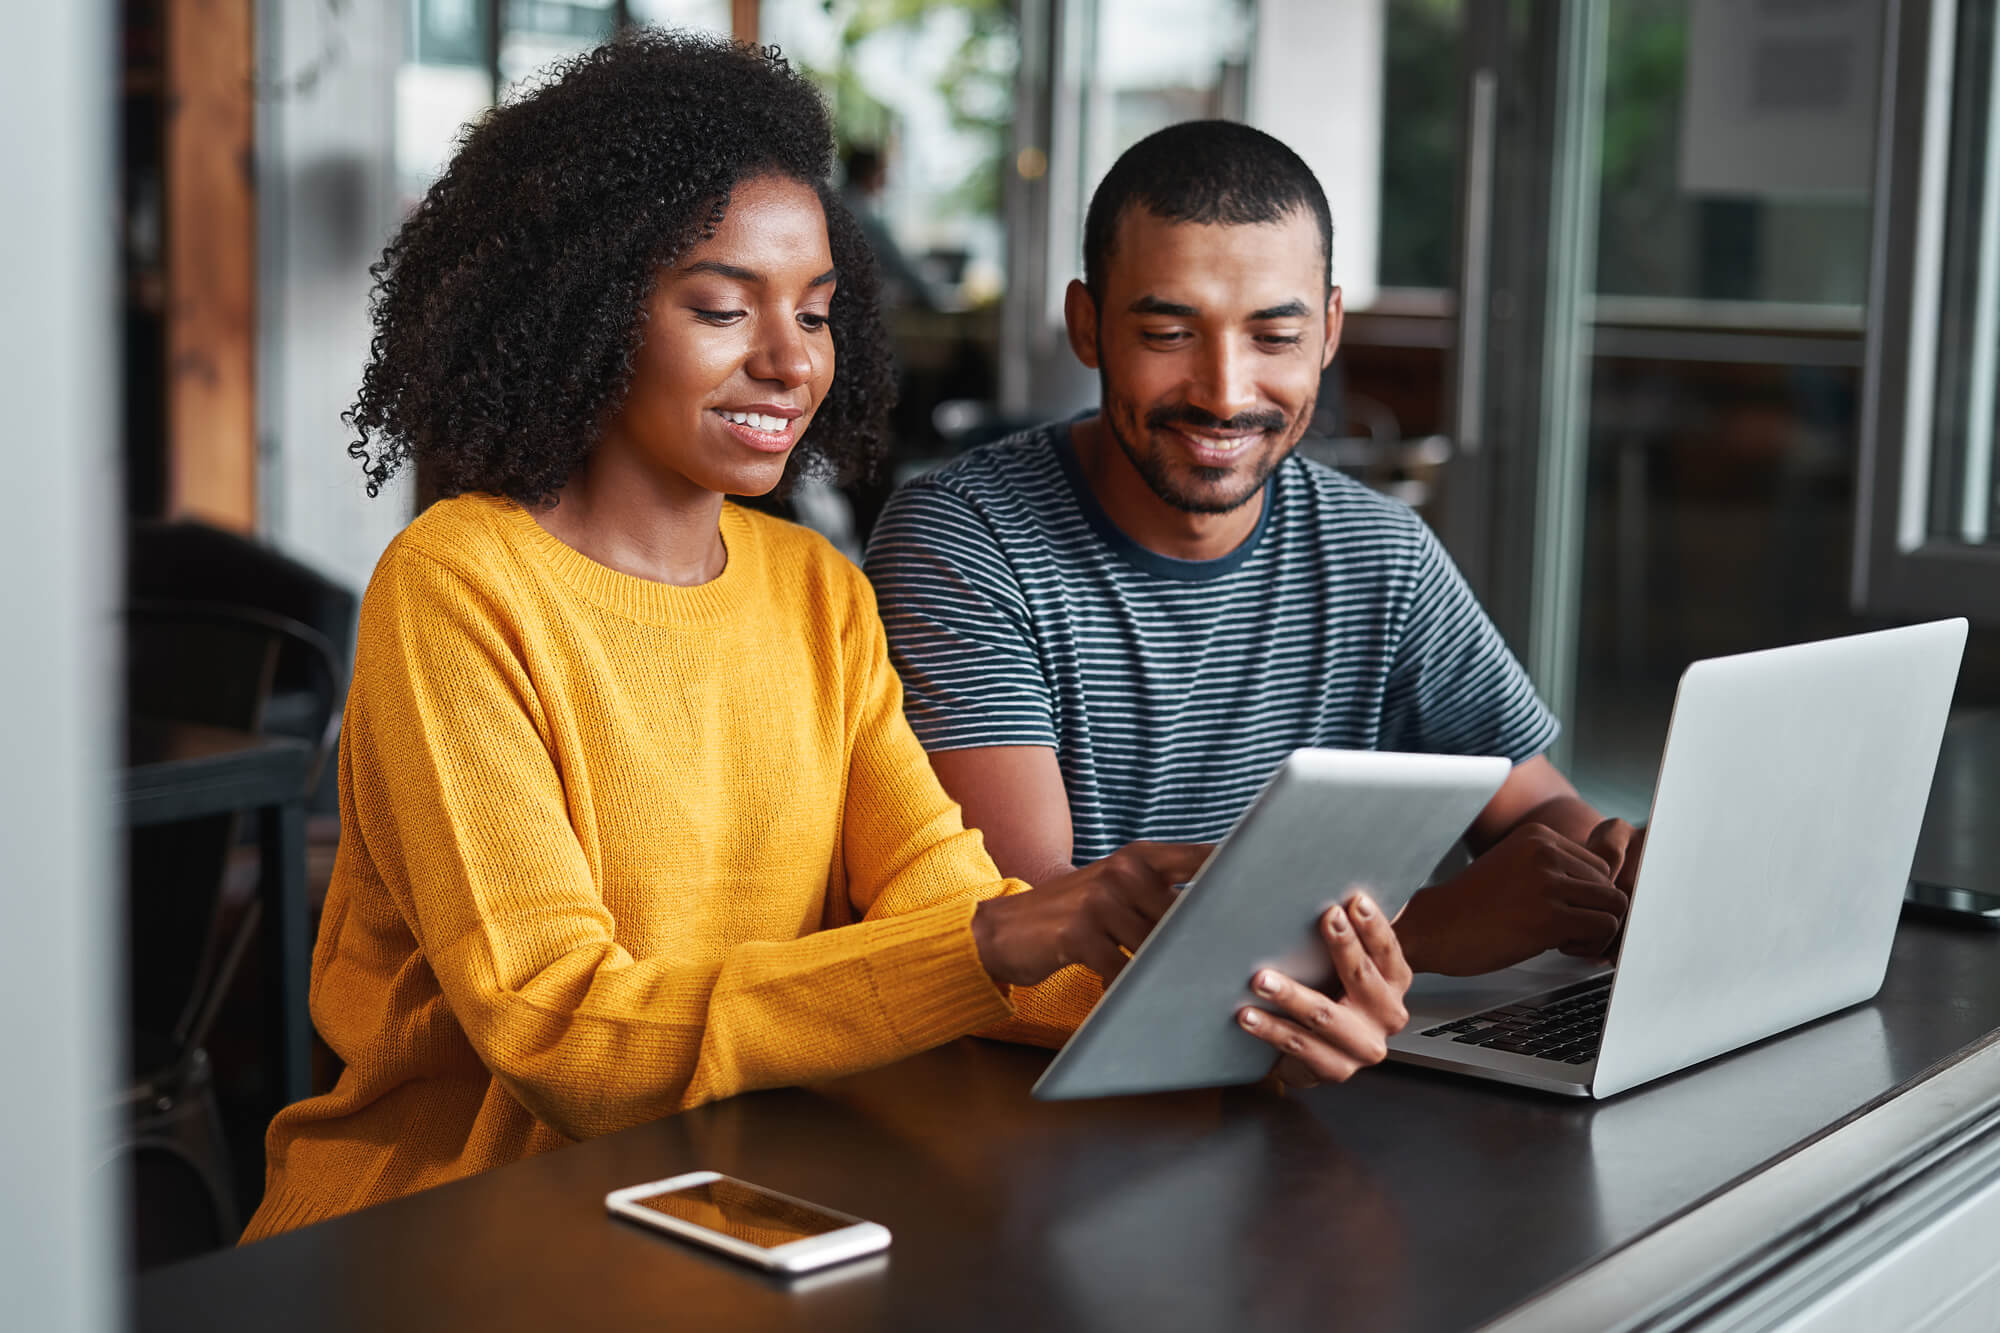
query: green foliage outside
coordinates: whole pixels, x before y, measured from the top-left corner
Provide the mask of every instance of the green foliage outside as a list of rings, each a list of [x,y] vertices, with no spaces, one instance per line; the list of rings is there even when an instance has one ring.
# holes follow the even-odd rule
[[[1007,0],[821,0],[822,9],[839,26],[839,56],[830,70],[801,63],[806,73],[820,85],[833,108],[836,132],[843,150],[851,144],[885,145],[892,139],[899,114],[869,92],[856,68],[856,54],[868,39],[889,31],[916,32],[940,12],[957,11],[967,19],[967,31],[935,82],[954,129],[976,133],[985,147],[969,162],[960,181],[939,203],[943,211],[982,215],[998,214],[1001,206],[1001,175],[1013,110],[1013,88],[1019,48],[1016,21]]]

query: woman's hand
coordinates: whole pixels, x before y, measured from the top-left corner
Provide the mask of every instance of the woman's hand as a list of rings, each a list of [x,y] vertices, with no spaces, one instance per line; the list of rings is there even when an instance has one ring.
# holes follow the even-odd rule
[[[1281,1084],[1306,1088],[1322,1082],[1343,1082],[1360,1069],[1386,1058],[1388,1038],[1401,1030],[1408,1020],[1404,998],[1413,977],[1394,930],[1368,894],[1357,892],[1322,915],[1321,931],[1336,970],[1335,999],[1265,967],[1252,977],[1252,989],[1271,1009],[1244,1006],[1236,1017],[1245,1030],[1274,1047],[1283,1057],[1276,1071]]]
[[[1097,862],[1053,878],[1034,889],[985,901],[975,911],[972,926],[981,962],[998,985],[1034,985],[1068,965],[1082,963],[1110,982],[1175,898],[1175,886],[1192,878],[1213,849],[1210,845],[1135,842]]]

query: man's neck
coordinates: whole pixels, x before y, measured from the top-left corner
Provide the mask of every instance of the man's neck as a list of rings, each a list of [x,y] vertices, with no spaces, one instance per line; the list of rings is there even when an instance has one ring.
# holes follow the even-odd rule
[[[1268,486],[1262,487],[1243,504],[1225,513],[1189,512],[1166,502],[1154,491],[1113,437],[1102,413],[1076,422],[1070,428],[1071,446],[1085,482],[1110,521],[1137,545],[1157,555],[1188,561],[1214,560],[1227,555],[1249,538],[1262,516]]]

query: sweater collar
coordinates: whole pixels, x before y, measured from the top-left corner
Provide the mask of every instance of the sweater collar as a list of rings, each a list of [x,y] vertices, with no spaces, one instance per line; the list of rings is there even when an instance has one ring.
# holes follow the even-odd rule
[[[754,529],[738,506],[723,504],[718,527],[726,552],[726,566],[716,578],[696,586],[671,585],[627,574],[594,561],[548,532],[524,507],[509,498],[489,497],[495,519],[514,545],[590,603],[641,623],[671,626],[714,625],[729,619],[743,604],[747,589],[755,583],[762,554]]]

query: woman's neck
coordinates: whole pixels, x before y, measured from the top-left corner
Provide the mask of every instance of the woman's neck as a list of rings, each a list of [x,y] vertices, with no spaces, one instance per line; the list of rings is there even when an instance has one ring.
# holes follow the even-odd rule
[[[631,465],[623,451],[598,448],[559,493],[557,505],[530,509],[540,525],[561,542],[600,564],[635,577],[677,586],[697,586],[720,576],[728,558],[718,527],[723,495],[691,485],[686,479]]]

